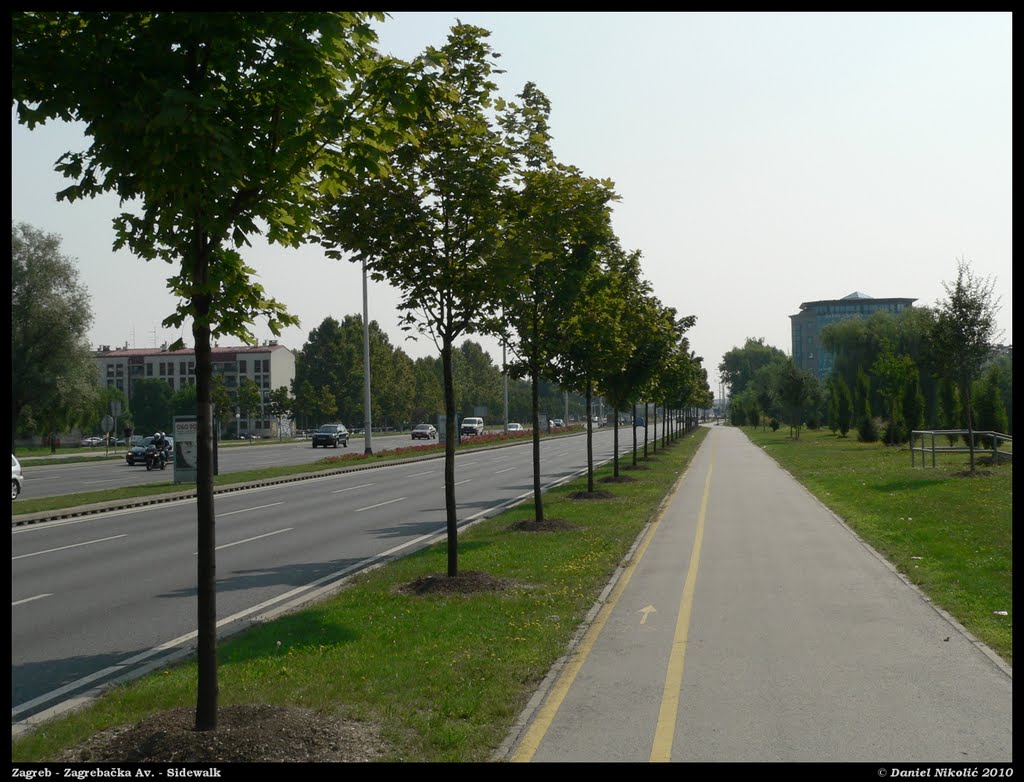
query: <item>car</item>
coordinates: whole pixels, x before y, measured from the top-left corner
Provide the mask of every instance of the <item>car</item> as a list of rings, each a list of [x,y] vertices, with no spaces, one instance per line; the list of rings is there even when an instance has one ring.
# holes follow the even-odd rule
[[[509,423],[507,426],[507,432],[511,433],[512,432],[520,432],[525,431],[523,426],[519,423]]]
[[[137,464],[145,464],[145,454],[149,446],[154,439],[151,435],[137,438],[133,437],[131,446],[125,454],[126,462],[129,466],[133,466]],[[168,463],[173,463],[173,438],[165,436],[169,450]]]
[[[82,438],[80,445],[83,447],[90,447],[103,446],[105,443],[105,438],[98,436],[90,436]]]
[[[12,453],[12,501],[18,497],[22,490],[24,480],[21,465]]]
[[[563,419],[556,419],[551,419],[551,428],[561,428],[565,426]]]
[[[432,424],[422,423],[413,427],[411,434],[411,439],[436,439],[437,435],[437,430]]]
[[[634,423],[634,427],[646,428],[646,423],[644,417],[637,417]]]
[[[314,432],[312,438],[312,448],[320,446],[326,447],[331,446],[337,449],[339,442],[343,447],[348,447],[349,433],[347,429],[343,424],[337,423],[323,424],[319,429]]]
[[[475,436],[482,435],[484,431],[484,422],[482,418],[478,417],[468,417],[463,419],[460,430],[460,434],[464,436]]]

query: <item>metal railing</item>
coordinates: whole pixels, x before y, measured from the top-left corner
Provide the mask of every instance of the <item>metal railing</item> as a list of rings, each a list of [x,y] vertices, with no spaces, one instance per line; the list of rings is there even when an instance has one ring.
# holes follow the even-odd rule
[[[945,438],[957,437],[957,439],[969,437],[973,434],[966,429],[952,429],[950,430],[915,430],[911,432],[910,449],[912,460],[912,467],[916,465],[915,453],[921,453],[921,467],[927,467],[926,454],[931,453],[932,468],[936,466],[936,453],[969,453],[971,449],[966,445],[956,445],[936,446],[936,437]],[[1012,450],[999,449],[1001,444],[1009,443],[1012,449],[1012,436],[992,431],[984,431],[974,430],[973,435],[974,449],[975,453],[991,454],[993,460],[1012,460]],[[991,447],[980,448],[977,441],[982,438],[991,439]],[[930,437],[930,446],[925,442]]]

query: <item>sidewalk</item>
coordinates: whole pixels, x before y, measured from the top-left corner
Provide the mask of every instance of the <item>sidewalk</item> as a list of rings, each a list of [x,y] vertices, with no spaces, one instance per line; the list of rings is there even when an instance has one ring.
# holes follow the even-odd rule
[[[641,538],[630,561],[604,595],[584,637],[551,675],[506,741],[500,760],[585,762],[620,761],[955,763],[1008,762],[1012,760],[1012,672],[1008,666],[917,590],[736,428],[713,427],[661,516]]]

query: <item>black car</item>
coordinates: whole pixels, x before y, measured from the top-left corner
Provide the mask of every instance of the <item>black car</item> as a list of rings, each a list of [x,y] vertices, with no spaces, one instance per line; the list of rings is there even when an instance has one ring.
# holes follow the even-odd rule
[[[325,447],[331,446],[337,448],[340,442],[343,447],[348,447],[349,433],[345,426],[339,423],[322,425],[312,436],[312,447],[322,446]]]

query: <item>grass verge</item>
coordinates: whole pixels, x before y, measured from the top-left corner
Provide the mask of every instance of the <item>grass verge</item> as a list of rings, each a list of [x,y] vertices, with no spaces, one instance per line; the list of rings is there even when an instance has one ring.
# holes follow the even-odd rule
[[[1012,665],[1012,461],[994,464],[983,458],[976,460],[977,476],[968,477],[966,454],[940,454],[935,468],[912,467],[909,447],[859,442],[853,437],[842,438],[825,431],[803,431],[796,441],[783,429],[774,432],[742,427],[751,438],[866,541],[976,637]]]
[[[532,519],[532,502],[522,505],[459,533],[459,568],[462,573],[477,571],[515,582],[515,588],[493,593],[408,595],[397,588],[425,576],[446,572],[446,548],[443,543],[352,578],[341,593],[313,606],[232,637],[220,645],[218,679],[221,707],[243,703],[292,704],[376,724],[390,749],[385,761],[474,762],[489,760],[546,674],[564,650],[596,598],[695,453],[708,430],[700,428],[648,461],[632,482],[598,484],[614,496],[607,500],[575,500],[572,494],[586,487],[585,478],[552,490],[545,497],[545,518],[566,522],[564,531],[523,532],[513,528],[517,522]],[[14,762],[57,760],[63,750],[106,728],[135,723],[155,711],[195,706],[197,667],[190,661],[112,689],[86,709],[48,723],[11,743]],[[610,465],[595,472],[596,481],[611,474]]]

